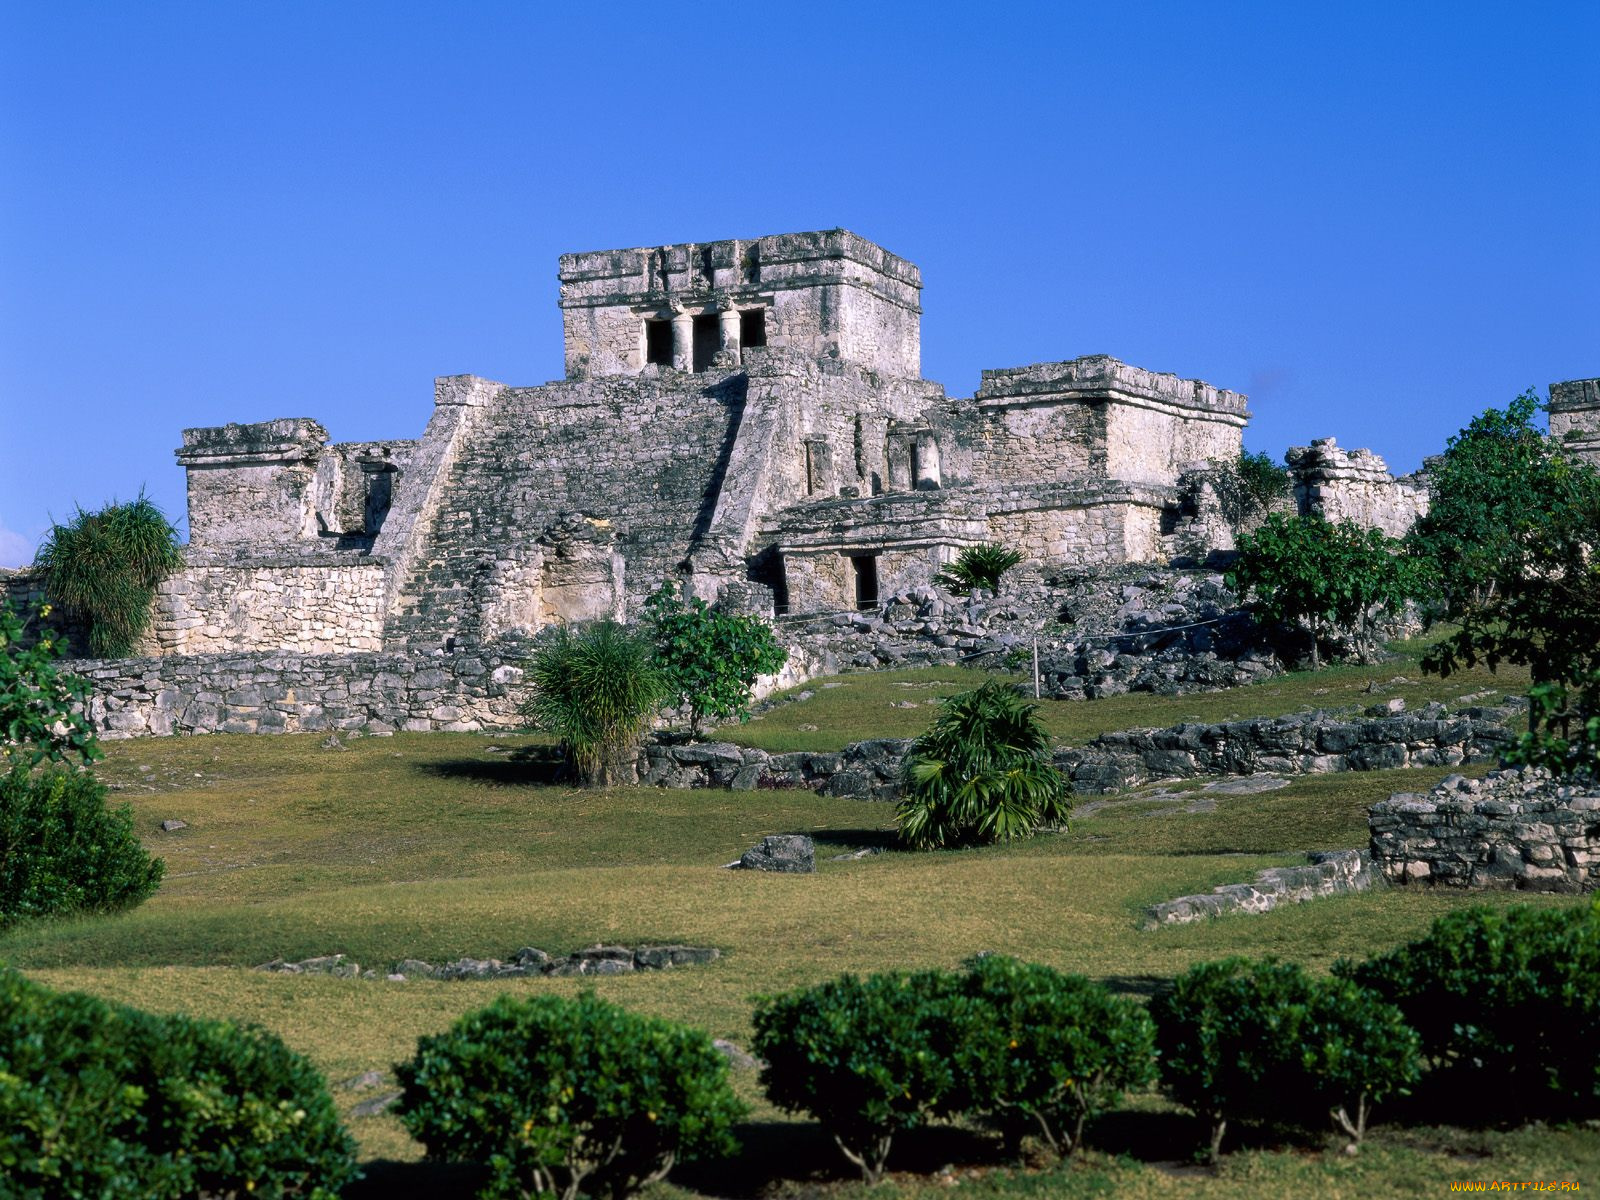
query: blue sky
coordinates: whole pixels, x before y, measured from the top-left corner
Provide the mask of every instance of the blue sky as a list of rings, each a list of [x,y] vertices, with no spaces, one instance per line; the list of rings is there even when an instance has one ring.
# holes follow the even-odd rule
[[[311,415],[339,440],[417,436],[430,413],[433,376],[465,372],[528,385],[562,374],[555,258],[562,252],[845,226],[920,264],[924,275],[923,374],[970,395],[981,369],[1102,352],[1251,394],[1247,447],[1272,453],[1329,434],[1411,470],[1476,412],[1551,381],[1600,375],[1600,88],[1600,3],[1434,4],[717,4],[18,3],[0,0],[0,566],[24,562],[51,519],[145,490],[173,517],[184,513],[183,477],[172,458],[182,427]]]

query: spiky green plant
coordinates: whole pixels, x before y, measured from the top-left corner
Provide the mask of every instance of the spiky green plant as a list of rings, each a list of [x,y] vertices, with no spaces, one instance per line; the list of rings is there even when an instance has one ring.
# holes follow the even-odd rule
[[[582,784],[610,786],[624,773],[628,756],[669,691],[664,675],[654,661],[651,640],[609,620],[582,627],[559,626],[547,633],[531,659],[529,675],[533,690],[520,710],[540,727],[559,735]]]
[[[947,698],[930,728],[914,742],[904,768],[904,794],[896,812],[901,838],[913,848],[927,849],[986,844],[1028,837],[1041,825],[1065,823],[1070,806],[1065,777],[1052,765],[1048,735],[1037,717],[1038,708],[1006,683],[992,679],[976,689]]]
[[[953,562],[940,572],[935,581],[958,591],[966,591],[976,588],[998,591],[1003,574],[1023,561],[1020,553],[998,544],[983,543],[978,545],[961,548]]]
[[[90,653],[96,657],[115,658],[133,655],[148,628],[155,590],[164,577],[184,564],[176,529],[156,505],[141,492],[136,501],[120,504],[115,502],[96,512],[86,512],[80,507],[68,523],[54,525],[36,554],[35,565],[42,571],[47,594],[54,603],[88,627]]]

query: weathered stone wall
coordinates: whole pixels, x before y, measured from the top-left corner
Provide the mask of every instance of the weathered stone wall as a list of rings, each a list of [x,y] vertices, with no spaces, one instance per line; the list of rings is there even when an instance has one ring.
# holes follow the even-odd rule
[[[1550,384],[1549,429],[1551,437],[1561,443],[1567,451],[1600,467],[1600,379],[1585,379]]]
[[[146,735],[339,731],[454,730],[517,727],[525,722],[515,714],[522,670],[496,655],[323,654],[255,653],[70,662],[65,667],[87,677],[95,687],[88,714],[101,737],[112,739]]]
[[[1545,773],[1528,769],[1499,771],[1480,781],[1451,775],[1429,794],[1398,793],[1372,807],[1369,814],[1373,863],[1392,881],[1472,888],[1568,892],[1593,891],[1600,885],[1600,789],[1556,785]]]
[[[164,581],[157,590],[146,652],[156,654],[203,654],[247,650],[334,653],[381,649],[383,631],[383,562],[355,555],[327,556],[327,561],[295,559],[213,562],[193,562]]]
[[[1392,537],[1403,536],[1428,508],[1428,495],[1425,482],[1415,477],[1397,478],[1390,474],[1383,459],[1367,449],[1344,450],[1331,438],[1315,440],[1310,447],[1292,447],[1287,453],[1298,509],[1302,514],[1319,513],[1330,521],[1351,520],[1364,527],[1377,528]]]

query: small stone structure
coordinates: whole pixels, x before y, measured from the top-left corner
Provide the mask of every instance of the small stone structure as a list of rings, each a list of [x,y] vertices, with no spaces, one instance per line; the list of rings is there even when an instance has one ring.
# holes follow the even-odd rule
[[[1367,449],[1342,450],[1332,437],[1313,441],[1311,446],[1291,448],[1286,456],[1294,486],[1296,506],[1301,513],[1317,512],[1331,521],[1349,520],[1396,538],[1404,534],[1428,508],[1426,480],[1420,475],[1397,478],[1390,474],[1383,459]]]
[[[1595,890],[1600,884],[1600,786],[1558,786],[1544,772],[1524,769],[1493,772],[1483,781],[1452,775],[1427,794],[1399,793],[1373,806],[1368,815],[1374,866],[1395,883],[1572,893]]]
[[[1151,930],[1165,925],[1193,923],[1226,915],[1263,913],[1285,904],[1299,903],[1328,896],[1368,890],[1383,877],[1375,875],[1366,851],[1343,850],[1311,853],[1305,866],[1272,868],[1261,871],[1252,883],[1223,885],[1206,894],[1184,896],[1145,908],[1144,929]]]
[[[1570,452],[1600,468],[1600,379],[1584,379],[1552,384],[1550,388],[1549,415],[1549,435]]]

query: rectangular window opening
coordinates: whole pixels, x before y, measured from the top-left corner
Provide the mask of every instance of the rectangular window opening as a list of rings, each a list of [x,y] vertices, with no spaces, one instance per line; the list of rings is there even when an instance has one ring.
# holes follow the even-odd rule
[[[704,314],[693,317],[693,371],[698,372],[704,371],[711,366],[713,357],[721,347],[720,320],[717,314]]]
[[[671,366],[673,362],[673,350],[672,325],[670,320],[647,319],[644,323],[646,350],[646,363],[667,366]]]
[[[876,609],[879,603],[878,582],[878,564],[876,555],[851,556],[853,571],[856,608],[863,611]]]
[[[767,346],[765,314],[764,308],[740,311],[740,342],[742,348]]]

